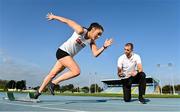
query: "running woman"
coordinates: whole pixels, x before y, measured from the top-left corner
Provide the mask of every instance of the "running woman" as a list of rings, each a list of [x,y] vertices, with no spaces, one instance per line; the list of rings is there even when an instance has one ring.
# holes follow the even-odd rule
[[[80,69],[78,65],[74,59],[73,58],[77,53],[87,45],[89,44],[91,49],[94,56],[97,57],[107,48],[111,45],[113,41],[112,38],[108,39],[106,39],[102,47],[100,48],[98,48],[95,41],[101,36],[104,30],[102,26],[100,24],[96,23],[92,23],[87,29],[78,24],[74,21],[60,16],[57,16],[51,13],[48,13],[47,15],[47,19],[50,20],[57,20],[61,22],[66,24],[74,30],[74,32],[70,38],[59,47],[56,53],[56,56],[57,60],[54,66],[46,77],[45,77],[43,82],[39,89],[35,94],[35,99],[37,99],[41,94],[45,87],[49,84],[49,86],[48,87],[52,95],[54,95],[54,87],[59,83],[65,80],[67,80],[76,77],[80,75]],[[66,72],[57,78],[53,80],[54,77],[65,69],[66,67],[69,71]]]

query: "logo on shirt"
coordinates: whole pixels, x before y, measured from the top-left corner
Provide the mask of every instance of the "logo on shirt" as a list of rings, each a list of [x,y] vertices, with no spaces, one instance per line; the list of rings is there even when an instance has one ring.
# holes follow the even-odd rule
[[[86,46],[81,40],[81,38],[77,38],[76,41],[81,47],[85,47]]]

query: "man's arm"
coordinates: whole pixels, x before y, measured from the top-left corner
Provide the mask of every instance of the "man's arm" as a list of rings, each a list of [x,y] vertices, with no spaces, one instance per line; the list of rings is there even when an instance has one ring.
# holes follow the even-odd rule
[[[131,72],[131,76],[136,76],[138,71],[139,74],[139,72],[143,72],[143,69],[141,59],[139,55],[136,55],[136,59],[137,67],[137,71],[133,71]]]
[[[98,57],[105,49],[111,45],[113,40],[111,39],[107,39],[104,44],[103,47],[102,47],[98,49],[97,45],[96,45],[95,41],[92,41],[90,45],[92,52],[95,57]]]
[[[137,71],[139,72],[143,72],[143,70],[141,58],[138,54],[137,56],[136,59],[137,57],[136,63],[137,61]]]
[[[138,72],[143,72],[143,69],[142,64],[137,64],[137,68]]]
[[[118,67],[118,76],[121,77],[123,76],[123,70],[122,69]]]
[[[64,23],[68,25],[73,29],[74,29],[76,33],[80,34],[84,33],[84,31],[83,27],[78,24],[72,20],[59,16],[57,16],[51,13],[48,13],[47,16],[48,20],[57,20]]]

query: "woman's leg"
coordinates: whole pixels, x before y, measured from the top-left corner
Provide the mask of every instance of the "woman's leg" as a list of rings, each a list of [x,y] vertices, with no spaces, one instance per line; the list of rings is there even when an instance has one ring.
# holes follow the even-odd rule
[[[51,80],[59,73],[65,69],[65,67],[60,63],[62,62],[57,61],[53,68],[51,70],[49,74],[45,77],[43,82],[41,86],[42,87],[40,87],[38,92],[41,93]]]
[[[58,60],[63,66],[69,69],[70,70],[66,72],[51,82],[54,84],[57,84],[62,81],[67,80],[69,79],[77,76],[80,75],[80,69],[78,65],[71,56],[67,56],[63,58]]]

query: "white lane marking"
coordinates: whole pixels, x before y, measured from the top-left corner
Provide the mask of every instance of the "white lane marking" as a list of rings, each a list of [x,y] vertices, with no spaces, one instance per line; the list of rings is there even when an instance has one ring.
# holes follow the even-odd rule
[[[71,109],[57,108],[47,107],[43,107],[39,105],[30,105],[24,104],[12,103],[4,102],[0,102],[0,103],[14,105],[23,106],[34,107],[46,109],[60,110],[64,111],[77,112],[88,112],[90,111],[86,111],[76,110]]]

